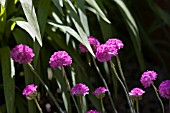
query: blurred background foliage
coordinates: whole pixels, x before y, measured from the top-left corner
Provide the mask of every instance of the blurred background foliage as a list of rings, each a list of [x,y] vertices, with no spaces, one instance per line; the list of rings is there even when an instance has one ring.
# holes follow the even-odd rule
[[[0,59],[1,66],[0,70],[1,74],[0,79],[0,113],[36,113],[37,111],[34,103],[30,101],[28,102],[22,94],[22,90],[27,84],[34,83],[39,85],[39,102],[44,112],[58,112],[58,110],[50,99],[48,94],[37,79],[26,65],[21,65],[10,60],[10,50],[16,45],[22,43],[27,45],[33,48],[35,55],[33,65],[36,70],[55,96],[63,110],[67,109],[66,104],[72,103],[72,99],[71,101],[66,100],[61,91],[65,84],[62,79],[60,70],[52,71],[49,66],[49,57],[56,51],[65,49],[73,59],[73,64],[69,67],[65,68],[72,87],[75,83],[81,82],[87,84],[92,92],[96,87],[103,86],[103,85],[95,68],[93,63],[89,64],[91,62],[89,57],[85,54],[80,52],[78,46],[80,42],[86,46],[90,52],[89,56],[95,56],[87,40],[87,36],[95,36],[101,43],[105,43],[106,40],[110,38],[118,38],[122,40],[125,46],[120,52],[119,55],[121,60],[122,66],[129,89],[136,87],[142,87],[139,80],[143,71],[148,70],[155,70],[159,75],[155,84],[158,86],[162,80],[169,79],[170,55],[169,49],[170,49],[170,0],[145,0],[141,1],[137,0],[19,0],[0,0]],[[114,94],[113,83],[108,63],[97,63],[108,84],[113,96],[116,107],[119,113],[128,113],[129,111],[128,105],[124,94],[121,87],[118,90],[119,95],[116,97]],[[161,108],[152,89],[148,88],[145,95],[140,103],[141,113],[161,113]],[[96,109],[101,110],[99,102],[91,93],[84,101],[86,105],[86,109]],[[107,113],[112,113],[112,109],[107,96],[104,101]],[[70,104],[72,112],[76,112],[74,104]],[[166,110],[167,108],[167,100],[163,100]],[[51,110],[47,109],[50,104]]]

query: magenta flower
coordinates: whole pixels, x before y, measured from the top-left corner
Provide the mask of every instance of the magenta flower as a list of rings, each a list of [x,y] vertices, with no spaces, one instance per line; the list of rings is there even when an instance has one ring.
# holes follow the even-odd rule
[[[108,42],[107,40],[105,44],[106,44],[112,47],[112,48],[116,48],[118,50],[122,48],[123,48],[124,45],[121,40],[115,38],[113,39],[109,39]]]
[[[88,40],[94,52],[96,52],[97,47],[101,44],[100,43],[97,39],[92,36],[90,36],[89,35]],[[79,47],[81,52],[88,52],[87,48],[82,44],[80,42]]]
[[[33,50],[26,45],[20,44],[16,46],[14,46],[16,47],[12,49],[10,53],[11,55],[11,57],[14,61],[20,63],[18,64],[28,63],[32,62],[32,60],[34,56]]]
[[[164,98],[170,99],[170,80],[166,80],[162,82],[159,87],[159,94]]]
[[[142,84],[145,88],[151,86],[149,85],[153,84],[153,80],[156,80],[157,76],[157,73],[153,71],[147,71],[143,73],[141,79],[140,80]]]
[[[112,50],[112,48],[109,48],[111,47],[105,44],[103,44],[99,46],[98,45],[96,53],[96,57],[99,62],[106,62],[110,60],[111,60],[111,58],[112,56],[117,54],[117,49]]]
[[[100,113],[98,111],[94,110],[90,110],[85,113]]]
[[[77,84],[73,87],[72,87],[71,91],[73,96],[74,95],[77,95],[86,96],[84,95],[89,94],[88,90],[89,92],[89,88],[84,84],[80,83],[78,84]]]
[[[94,96],[95,94],[97,98],[103,98],[105,96],[105,92],[109,90],[104,87],[100,87],[94,90],[96,91],[93,92]]]
[[[60,67],[70,65],[72,64],[72,59],[68,54],[67,52],[63,51],[57,51],[59,52],[55,52],[51,57],[49,62],[51,67],[54,69],[56,69],[56,67]]]
[[[129,92],[129,95],[135,97],[141,97],[143,94],[144,93],[146,92],[139,88],[134,88],[130,91],[132,92]]]
[[[31,85],[26,86],[22,93],[24,95],[28,98],[26,99],[32,99],[36,97],[37,93],[36,89],[39,87],[33,84],[29,84]]]

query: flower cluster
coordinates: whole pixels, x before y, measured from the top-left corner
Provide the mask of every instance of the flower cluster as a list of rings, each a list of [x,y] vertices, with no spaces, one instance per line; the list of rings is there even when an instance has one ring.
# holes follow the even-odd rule
[[[129,95],[132,97],[141,97],[143,94],[144,93],[146,92],[139,88],[134,88],[130,91],[132,92],[129,92]]]
[[[26,86],[24,89],[22,94],[26,96],[28,100],[29,99],[32,99],[36,97],[37,93],[36,89],[39,87],[33,84],[29,84],[31,85]]]
[[[90,110],[85,113],[100,113],[98,111],[94,110]]]
[[[95,94],[97,98],[103,98],[105,96],[105,92],[109,90],[104,87],[100,87],[94,90],[96,91],[93,92],[94,96]]]
[[[170,99],[170,80],[166,80],[162,82],[159,86],[159,94],[163,97],[169,99]]]
[[[88,90],[89,92],[89,88],[84,84],[80,83],[78,84],[77,84],[73,87],[72,87],[71,91],[73,96],[74,95],[77,95],[86,96],[84,95],[89,94]]]
[[[149,85],[153,84],[153,80],[156,80],[157,76],[157,73],[153,71],[147,71],[143,73],[141,79],[140,80],[142,84],[145,88],[151,86]]]
[[[97,47],[101,44],[100,43],[97,39],[92,36],[90,36],[89,35],[88,40],[94,52],[96,52]],[[81,52],[88,52],[87,48],[82,44],[80,42],[79,47]]]
[[[60,67],[70,65],[72,64],[72,59],[68,54],[67,52],[63,51],[57,51],[59,52],[55,52],[51,57],[49,62],[51,67],[54,69],[57,69],[55,68]]]
[[[11,55],[11,57],[14,61],[19,63],[20,64],[26,63],[30,63],[32,60],[34,56],[33,50],[26,45],[20,44],[16,46],[14,46],[16,47],[12,49],[10,53]]]

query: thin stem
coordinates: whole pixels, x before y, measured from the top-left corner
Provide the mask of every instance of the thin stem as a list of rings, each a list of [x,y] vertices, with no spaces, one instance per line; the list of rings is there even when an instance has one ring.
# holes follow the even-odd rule
[[[119,77],[117,73],[114,65],[112,61],[110,60],[111,67],[113,70],[113,71],[115,74],[118,80],[122,86],[124,90],[125,94],[127,98],[130,109],[131,113],[135,113],[134,112],[132,108],[132,103],[129,96],[128,92],[125,87],[123,83]]]
[[[108,89],[107,93],[108,91],[108,94],[112,107],[114,111],[114,113],[117,113],[117,111],[113,102],[110,91],[105,80],[100,71],[98,67],[94,58],[92,58],[96,69],[98,73],[104,84],[104,86]]]
[[[43,113],[41,108],[36,98],[33,98],[36,104],[38,109],[40,112],[41,113]]]
[[[100,98],[102,110],[102,113],[105,113],[105,111],[103,103],[103,99],[101,98]]]
[[[78,96],[80,97],[80,105],[82,112],[83,113],[84,113],[82,101],[82,96]]]
[[[170,110],[170,98],[169,100],[169,112]]]
[[[158,91],[157,93],[157,89],[153,83],[152,85],[155,91],[157,97],[160,102],[162,108],[162,112],[164,113],[164,106],[160,97],[159,96]]]
[[[43,81],[38,74],[34,69],[32,65],[29,63],[28,62],[28,66],[34,74],[39,80],[44,87],[47,91],[49,94],[49,95],[53,101],[54,103],[61,113],[65,113],[64,112],[61,108],[58,103],[55,99],[55,98],[51,92],[48,87]]]
[[[137,98],[136,100],[136,107],[137,113],[139,113],[139,103]]]
[[[74,97],[71,93],[71,89],[69,81],[66,75],[66,73],[64,67],[62,65],[62,73],[65,79],[67,86],[68,89],[73,100],[75,105],[78,112],[79,113],[80,113],[80,111],[78,107],[77,103]]]
[[[118,66],[119,72],[120,70],[120,74],[122,78],[122,79],[127,90],[128,92],[128,87],[123,73],[120,60],[117,54],[116,58]]]

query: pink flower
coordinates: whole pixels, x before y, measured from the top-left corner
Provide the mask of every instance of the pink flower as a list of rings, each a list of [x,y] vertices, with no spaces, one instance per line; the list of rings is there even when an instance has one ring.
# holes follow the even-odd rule
[[[143,95],[143,93],[144,93],[146,92],[139,88],[134,88],[130,91],[132,92],[129,92],[129,95],[135,97],[139,97]]]
[[[166,80],[162,82],[159,87],[159,94],[163,97],[169,99],[170,99],[170,80]]]
[[[95,94],[98,99],[99,97],[99,99],[104,97],[105,96],[105,92],[109,90],[104,87],[100,87],[94,90],[96,91],[93,92],[94,96]]]
[[[59,52],[55,52],[51,57],[49,62],[51,67],[54,69],[56,69],[56,67],[60,67],[70,65],[72,64],[72,59],[68,54],[67,52],[63,51],[57,51]]]
[[[85,113],[100,113],[98,111],[94,110],[90,110]]]
[[[109,39],[108,42],[107,40],[105,44],[109,45],[113,48],[116,48],[118,50],[122,48],[123,48],[124,45],[121,40],[115,38],[113,39]]]
[[[112,56],[117,54],[117,49],[114,49],[114,50],[111,48],[109,48],[111,47],[105,44],[103,44],[99,46],[98,45],[96,53],[96,57],[99,62],[106,62],[110,60],[111,60],[111,58]]]
[[[73,95],[77,95],[86,96],[84,95],[89,94],[88,90],[89,92],[89,88],[84,84],[80,83],[78,84],[77,84],[73,87],[72,87],[71,91]]]
[[[145,88],[151,86],[149,85],[153,84],[153,80],[156,80],[157,76],[157,73],[153,71],[147,71],[143,73],[141,79],[140,80],[142,84]]]
[[[94,52],[96,52],[97,47],[101,44],[100,43],[97,39],[92,36],[90,36],[89,35],[88,40]],[[81,52],[88,52],[87,48],[82,44],[80,42],[79,47]]]
[[[22,93],[24,95],[28,98],[27,99],[31,100],[32,99],[36,97],[37,93],[36,89],[39,87],[33,84],[29,84],[31,85],[26,86]]]
[[[14,61],[20,63],[18,64],[28,63],[32,62],[32,60],[34,56],[33,50],[26,45],[20,44],[16,46],[14,46],[16,47],[12,49],[10,53],[11,55],[11,57]]]

